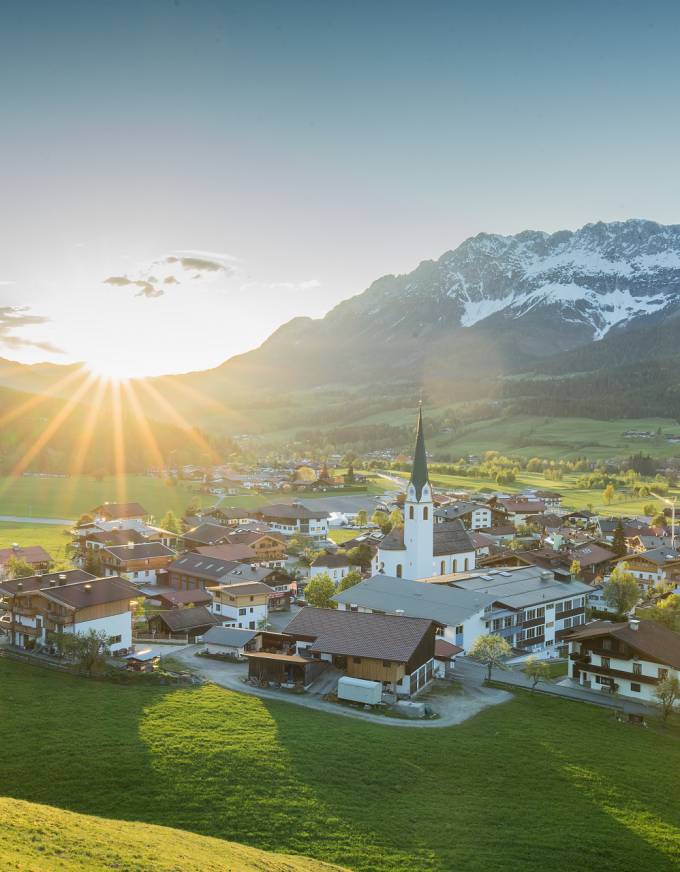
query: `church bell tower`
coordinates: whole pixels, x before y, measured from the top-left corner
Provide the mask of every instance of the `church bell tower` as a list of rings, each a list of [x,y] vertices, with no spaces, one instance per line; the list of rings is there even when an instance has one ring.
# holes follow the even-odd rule
[[[423,429],[422,408],[419,408],[417,430],[413,464],[404,506],[404,544],[406,551],[406,565],[403,576],[413,579],[427,578],[434,574],[433,538],[434,526],[432,493],[429,477]]]

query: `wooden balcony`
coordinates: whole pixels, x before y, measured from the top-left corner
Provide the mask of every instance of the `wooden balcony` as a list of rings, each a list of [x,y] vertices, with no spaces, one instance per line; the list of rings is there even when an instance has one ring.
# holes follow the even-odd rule
[[[655,676],[644,675],[626,671],[613,669],[599,665],[590,664],[586,665],[584,663],[584,668],[587,672],[614,678],[620,678],[635,682],[655,685],[659,683],[659,678]]]

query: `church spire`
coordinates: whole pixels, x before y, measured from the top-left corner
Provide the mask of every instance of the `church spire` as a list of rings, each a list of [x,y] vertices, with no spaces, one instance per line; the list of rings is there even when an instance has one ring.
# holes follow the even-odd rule
[[[423,429],[422,414],[422,405],[419,410],[416,439],[413,463],[410,480],[410,484],[414,486],[417,501],[420,501],[423,488],[426,484],[429,484],[429,477]]]

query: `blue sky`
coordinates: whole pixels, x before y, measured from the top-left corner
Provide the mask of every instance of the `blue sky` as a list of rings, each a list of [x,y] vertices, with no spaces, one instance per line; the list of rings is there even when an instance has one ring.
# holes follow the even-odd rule
[[[120,370],[138,373],[204,368],[258,344],[280,323],[298,314],[318,317],[386,272],[405,272],[481,231],[511,233],[527,228],[554,230],[593,221],[642,216],[669,223],[679,222],[680,86],[680,5],[672,3],[468,3],[146,1],[142,2],[6,2],[0,32],[0,83],[3,235],[0,241],[0,355],[28,361],[88,359],[98,366],[123,355]],[[139,293],[140,284],[105,283],[114,277],[144,282],[167,257],[197,256],[216,255],[219,269],[177,272],[155,297]]]

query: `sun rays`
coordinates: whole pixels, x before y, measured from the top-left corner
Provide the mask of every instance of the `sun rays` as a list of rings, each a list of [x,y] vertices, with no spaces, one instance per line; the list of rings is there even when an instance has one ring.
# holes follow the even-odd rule
[[[0,413],[0,426],[10,432],[13,426],[21,433],[21,424],[32,422],[43,406],[45,422],[39,433],[20,451],[0,489],[0,498],[11,486],[13,481],[25,473],[40,470],[43,459],[58,435],[63,446],[64,437],[69,440],[68,456],[61,470],[74,478],[85,473],[113,473],[116,482],[114,498],[121,503],[127,501],[126,476],[131,471],[126,449],[136,454],[138,468],[140,455],[146,468],[165,474],[179,460],[185,446],[196,462],[206,465],[219,463],[223,458],[198,428],[184,416],[173,399],[184,395],[189,405],[209,410],[213,416],[245,421],[244,417],[191,387],[175,385],[173,379],[135,380],[121,379],[98,373],[91,366],[82,366],[71,371],[42,394],[30,397]],[[168,438],[167,429],[180,431],[186,442],[177,436]],[[169,400],[170,384],[177,388],[173,398]],[[102,432],[106,441],[102,444]]]

